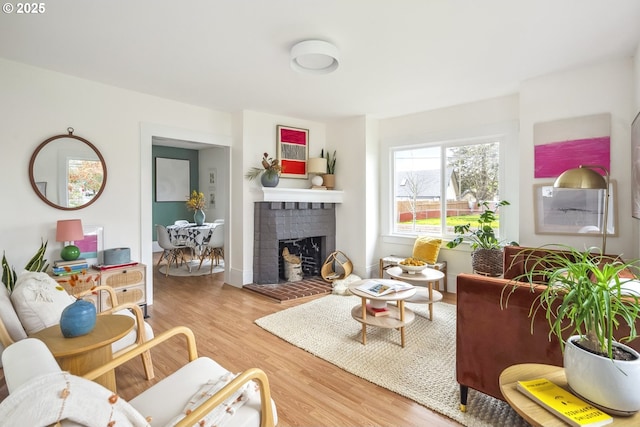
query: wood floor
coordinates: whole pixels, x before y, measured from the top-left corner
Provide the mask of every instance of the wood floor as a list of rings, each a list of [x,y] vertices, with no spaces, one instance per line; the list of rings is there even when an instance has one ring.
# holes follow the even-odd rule
[[[436,413],[412,401],[350,374],[329,363],[283,341],[254,324],[255,319],[307,301],[299,300],[283,303],[278,303],[246,290],[223,284],[222,273],[196,277],[166,277],[154,267],[154,303],[149,309],[149,322],[157,333],[178,325],[186,325],[195,332],[200,355],[209,356],[231,371],[238,372],[250,367],[259,367],[267,373],[278,412],[279,426],[459,426],[460,424]],[[157,378],[152,381],[145,381],[141,362],[136,359],[117,369],[118,393],[127,400],[183,364],[187,356],[181,339],[175,339],[154,350],[152,355]],[[444,301],[455,304],[455,294],[446,294]],[[6,386],[0,389],[0,398],[6,397]]]

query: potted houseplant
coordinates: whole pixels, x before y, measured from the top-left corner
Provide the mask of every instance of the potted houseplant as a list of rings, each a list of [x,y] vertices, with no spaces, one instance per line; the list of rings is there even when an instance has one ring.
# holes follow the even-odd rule
[[[263,168],[253,167],[244,175],[251,181],[259,176],[261,177],[261,184],[265,187],[274,187],[278,186],[281,167],[278,160],[272,158],[265,152],[261,161],[262,167]]]
[[[555,250],[543,245],[539,251],[527,253],[524,264],[531,266],[526,273],[515,279],[536,285],[536,278],[543,277],[548,284],[534,301],[530,310],[530,317],[543,314],[548,321],[550,332],[559,339],[563,353],[563,360],[567,381],[573,392],[606,412],[616,415],[630,415],[640,410],[640,395],[637,391],[637,386],[640,382],[640,354],[632,348],[622,343],[637,338],[636,322],[640,313],[640,282],[636,278],[639,272],[638,261],[624,262],[619,258],[601,254],[597,248],[581,251],[562,245],[553,245]],[[620,343],[614,339],[614,332],[622,325],[626,330],[617,334],[626,336]]]
[[[511,205],[508,201],[503,200],[498,202],[493,210],[487,201],[483,202],[479,204],[483,210],[477,221],[478,227],[474,230],[471,229],[471,224],[458,225],[454,226],[454,231],[458,236],[446,244],[448,248],[455,248],[464,241],[468,241],[472,250],[472,265],[474,272],[490,276],[500,276],[503,272],[503,251],[504,241],[499,240],[496,236],[492,224],[497,218],[497,212],[500,206]],[[510,244],[518,244],[515,242],[510,242]]]
[[[327,149],[326,156],[323,148],[321,151],[321,157],[326,158],[327,162],[327,173],[323,175],[323,185],[327,187],[327,189],[335,189],[335,177],[336,153],[335,149],[332,155]]]

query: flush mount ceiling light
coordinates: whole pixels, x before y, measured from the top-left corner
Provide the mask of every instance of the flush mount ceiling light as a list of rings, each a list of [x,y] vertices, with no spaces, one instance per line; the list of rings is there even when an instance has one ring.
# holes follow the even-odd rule
[[[334,71],[338,68],[339,62],[339,53],[337,47],[329,42],[318,40],[309,40],[300,42],[293,46],[290,53],[291,59],[290,65],[293,69],[299,72],[314,74],[326,74]]]

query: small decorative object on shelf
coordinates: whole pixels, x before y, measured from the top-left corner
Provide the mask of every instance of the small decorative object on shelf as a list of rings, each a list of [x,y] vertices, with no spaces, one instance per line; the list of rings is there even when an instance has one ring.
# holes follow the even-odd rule
[[[88,301],[81,299],[77,299],[76,301],[65,308],[62,313],[60,320],[60,327],[64,337],[69,338],[85,335],[91,332],[95,326],[97,313],[94,304]]]
[[[198,225],[203,225],[206,216],[203,210],[206,204],[204,193],[193,190],[189,199],[186,203],[188,209],[194,211],[194,222]]]
[[[335,149],[332,155],[328,150],[325,156],[324,149],[321,152],[321,157],[325,157],[327,162],[327,167],[326,174],[323,175],[323,181],[324,185],[327,189],[332,190],[335,188],[335,177],[336,153]]]
[[[261,178],[261,184],[265,187],[276,187],[279,182],[279,177],[281,169],[278,159],[273,159],[265,152],[261,161],[263,168],[252,167],[245,175],[245,178],[252,180],[260,176]]]

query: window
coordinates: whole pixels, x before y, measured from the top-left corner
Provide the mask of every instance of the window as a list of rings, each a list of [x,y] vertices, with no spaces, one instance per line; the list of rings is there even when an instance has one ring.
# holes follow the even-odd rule
[[[496,138],[471,141],[456,141],[427,145],[397,148],[392,150],[393,178],[393,234],[415,234],[452,235],[454,226],[459,224],[474,223],[480,212],[477,203],[485,201],[499,201],[500,140]],[[498,220],[493,226],[497,231],[499,227]]]

